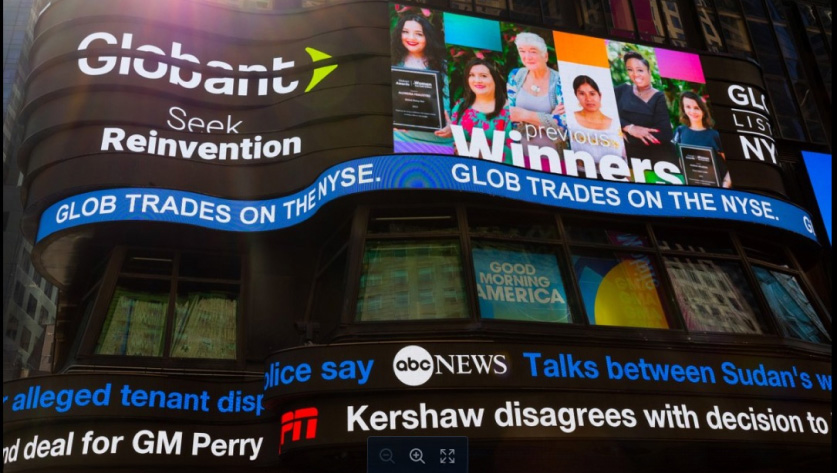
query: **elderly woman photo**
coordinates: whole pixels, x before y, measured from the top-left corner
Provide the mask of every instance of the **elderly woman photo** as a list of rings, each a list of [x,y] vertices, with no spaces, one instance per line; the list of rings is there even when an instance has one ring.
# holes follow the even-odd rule
[[[561,82],[558,71],[547,67],[548,52],[546,43],[541,36],[528,32],[523,32],[516,35],[515,44],[522,67],[512,70],[508,79],[507,88],[511,120],[526,138],[527,134],[523,129],[527,124],[537,128],[552,128],[552,136],[566,137],[566,120],[564,102],[561,90]],[[553,140],[542,133],[542,135],[522,142],[525,155],[529,144],[533,145],[563,148],[563,139]]]
[[[615,93],[620,121],[625,138],[628,157],[650,158],[654,161],[675,159],[674,151],[670,143],[673,136],[664,93],[652,86],[651,79],[651,71],[649,61],[638,52],[630,51],[622,57],[630,81],[615,88]]]

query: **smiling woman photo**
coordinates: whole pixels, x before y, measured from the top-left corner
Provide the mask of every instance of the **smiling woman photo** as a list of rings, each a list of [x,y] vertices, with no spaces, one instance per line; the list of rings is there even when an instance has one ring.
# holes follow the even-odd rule
[[[448,120],[449,106],[447,64],[443,33],[420,13],[412,12],[401,15],[391,33],[391,49],[392,67],[425,71],[435,74],[439,88],[440,99],[444,119]],[[394,147],[396,152],[419,152],[438,153],[450,146],[450,141],[443,136],[443,128],[435,131],[405,130],[397,128],[393,130]]]
[[[475,58],[464,67],[464,85],[463,98],[454,105],[450,124],[461,126],[469,142],[475,127],[483,130],[489,143],[492,141],[493,131],[502,131],[507,134],[510,124],[505,82],[502,76],[491,62],[484,59]],[[509,143],[508,138],[505,143],[504,159],[511,163],[511,154],[508,148]],[[441,131],[440,136],[453,136],[450,125]]]
[[[417,14],[409,14],[401,17],[392,31],[391,45],[393,66],[421,70],[444,71],[445,59],[445,52],[442,34],[424,17]]]
[[[674,155],[670,143],[673,136],[664,93],[653,86],[650,64],[648,60],[636,51],[628,51],[622,58],[630,81],[614,89],[622,129],[624,133],[628,157],[650,158],[654,161],[674,159]]]
[[[725,157],[722,147],[719,132],[711,128],[714,122],[711,116],[708,106],[700,95],[690,91],[686,91],[680,94],[679,102],[680,120],[682,124],[675,131],[673,142],[677,144],[699,146],[712,149],[713,153],[721,158],[715,160],[718,170],[718,175],[722,177],[721,187],[732,188],[731,178],[726,168]]]

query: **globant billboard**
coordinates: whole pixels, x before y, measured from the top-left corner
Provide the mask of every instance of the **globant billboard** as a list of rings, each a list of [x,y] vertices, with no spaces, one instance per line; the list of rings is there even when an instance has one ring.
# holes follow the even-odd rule
[[[231,231],[270,231],[298,224],[332,199],[363,192],[399,190],[451,190],[502,197],[564,209],[649,217],[691,217],[763,224],[817,240],[808,213],[771,195],[784,195],[764,85],[758,67],[749,62],[561,32],[433,10],[376,2],[295,12],[293,26],[275,28],[284,17],[225,10],[180,12],[197,22],[193,29],[168,27],[138,1],[127,0],[118,11],[73,0],[64,0],[48,7],[39,17],[32,54],[33,71],[27,83],[26,134],[18,160],[25,171],[26,229],[39,241],[58,231],[90,223],[135,220],[173,222]],[[226,19],[251,26],[236,31],[236,42],[214,32]],[[120,14],[148,21],[148,28],[127,27]],[[345,25],[312,34],[313,25],[325,25],[339,17]],[[67,22],[67,18],[90,16],[89,22]],[[198,8],[188,3],[174,9]]]

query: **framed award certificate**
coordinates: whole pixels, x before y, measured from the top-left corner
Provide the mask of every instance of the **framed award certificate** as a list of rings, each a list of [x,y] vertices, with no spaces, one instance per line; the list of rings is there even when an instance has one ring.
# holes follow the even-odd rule
[[[433,71],[392,67],[392,75],[393,123],[394,127],[410,130],[433,131],[443,128],[445,124],[443,115],[444,111],[441,100],[442,96],[439,74]]]
[[[712,148],[693,145],[684,145],[682,144],[677,147],[684,176],[687,185],[695,185],[716,187],[720,187],[720,182],[718,174],[717,158]]]

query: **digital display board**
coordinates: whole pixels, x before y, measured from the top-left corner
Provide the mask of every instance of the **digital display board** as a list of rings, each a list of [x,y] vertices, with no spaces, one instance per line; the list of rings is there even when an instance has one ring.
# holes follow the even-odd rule
[[[745,61],[562,32],[434,10],[381,2],[299,11],[293,27],[275,29],[276,18],[227,9],[212,15],[187,2],[168,13],[201,20],[194,31],[151,21],[148,28],[130,28],[112,17],[127,14],[146,20],[156,16],[138,1],[127,0],[118,11],[73,0],[64,0],[45,10],[37,23],[32,73],[27,82],[26,133],[19,159],[25,172],[24,193],[29,232],[42,222],[37,238],[83,223],[139,219],[186,223],[234,231],[260,231],[283,228],[302,220],[327,199],[369,190],[431,189],[476,192],[572,209],[645,216],[703,217],[758,222],[810,236],[800,216],[773,218],[776,205],[761,197],[708,192],[708,201],[693,203],[680,186],[724,191],[736,187],[783,193],[762,79],[757,67]],[[107,199],[97,211],[74,196],[104,189],[146,189],[141,205],[110,213]],[[477,184],[484,177],[460,178],[451,158],[491,176],[489,185]],[[236,30],[237,40],[213,33],[224,29],[224,16],[250,27]],[[169,201],[169,191],[215,196],[220,201],[190,197],[178,204]],[[314,29],[339,16],[346,27],[312,35]],[[377,172],[365,183],[357,165],[367,161]],[[620,187],[613,184],[666,184],[671,190]],[[497,183],[494,176],[519,180],[526,192],[514,190],[510,182]],[[647,202],[630,201],[629,196],[649,193]],[[426,173],[426,181],[400,178]],[[314,190],[314,197],[296,194],[300,189]],[[88,23],[65,21],[90,15]]]
[[[811,183],[822,220],[827,233],[829,243],[832,243],[832,210],[833,202],[832,179],[832,156],[826,154],[803,151],[802,155]]]
[[[393,4],[390,9],[391,52],[393,83],[407,73],[436,76],[445,87],[433,97],[440,96],[445,108],[445,124],[434,130],[419,126],[419,116],[414,127],[398,110],[394,110],[394,149],[396,153],[428,152],[471,157],[549,173],[625,182],[679,184],[732,188],[734,182],[726,164],[726,159],[761,159],[775,163],[775,149],[763,93],[750,86],[734,85],[710,90],[700,55],[620,41],[602,39],[403,5]],[[715,114],[725,115],[720,131],[739,142],[726,151],[714,118]],[[741,130],[727,125],[731,120],[736,126],[741,118],[753,129]],[[716,101],[736,108],[712,106]]]

